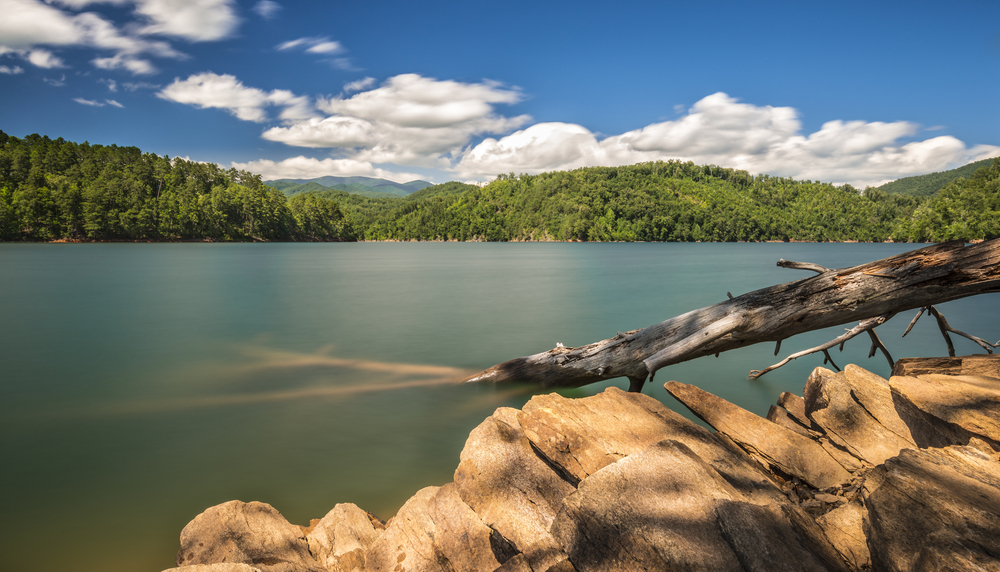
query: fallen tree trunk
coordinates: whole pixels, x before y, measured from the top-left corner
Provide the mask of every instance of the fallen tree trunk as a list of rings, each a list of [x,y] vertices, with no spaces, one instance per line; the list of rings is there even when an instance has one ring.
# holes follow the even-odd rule
[[[949,331],[973,339],[988,351],[997,345],[950,328],[933,305],[974,295],[1000,291],[1000,238],[967,246],[961,240],[934,245],[851,268],[830,269],[814,264],[780,260],[777,266],[818,272],[815,276],[750,292],[717,304],[683,314],[647,328],[621,333],[610,339],[575,348],[559,346],[549,351],[500,363],[464,381],[469,382],[503,383],[508,382],[533,383],[543,388],[574,387],[623,376],[631,379],[630,391],[639,391],[646,380],[662,367],[770,340],[777,343],[776,356],[782,340],[796,334],[857,321],[858,325],[831,342],[791,356],[765,370],[750,372],[754,378],[803,355],[822,351],[831,362],[827,349],[866,331],[872,338],[872,355],[879,348],[892,361],[873,329],[901,311],[930,308],[947,340]]]

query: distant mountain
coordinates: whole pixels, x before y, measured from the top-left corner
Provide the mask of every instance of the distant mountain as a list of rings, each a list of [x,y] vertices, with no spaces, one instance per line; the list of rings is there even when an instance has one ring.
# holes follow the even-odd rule
[[[380,178],[324,176],[312,179],[281,179],[265,181],[266,184],[281,191],[287,196],[291,196],[305,192],[318,192],[332,190],[338,190],[353,194],[376,198],[407,196],[432,185],[428,181],[418,180],[402,183],[398,183]]]
[[[949,183],[960,177],[968,179],[977,169],[991,165],[994,159],[986,159],[981,161],[974,162],[952,170],[903,178],[881,185],[878,189],[886,192],[921,197],[931,196]]]

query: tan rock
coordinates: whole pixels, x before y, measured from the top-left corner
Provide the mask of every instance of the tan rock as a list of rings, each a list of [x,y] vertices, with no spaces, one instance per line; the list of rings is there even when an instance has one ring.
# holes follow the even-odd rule
[[[803,426],[811,429],[811,422],[805,414],[805,399],[789,392],[782,392],[778,397],[777,405],[785,409],[794,420]]]
[[[384,527],[373,522],[368,513],[351,503],[338,504],[323,517],[306,537],[310,551],[316,560],[328,570],[340,572],[351,572],[363,570],[365,565],[365,553],[383,531]]]
[[[888,380],[853,364],[848,364],[844,370],[844,376],[851,389],[851,395],[879,424],[913,446],[916,444],[909,427],[900,416],[892,396],[892,392]]]
[[[366,554],[365,570],[391,572],[450,572],[454,570],[491,572],[501,565],[495,553],[493,533],[460,498],[454,484],[450,483],[442,487],[426,487],[410,498],[388,523],[384,532],[373,544]],[[504,562],[515,554],[509,553],[501,556]]]
[[[610,388],[597,395],[579,399],[567,399],[556,394],[534,396],[517,416],[525,434],[537,450],[570,481],[579,481],[605,466],[664,439],[672,439],[683,443],[731,482],[739,483],[744,494],[761,504],[782,499],[783,495],[770,478],[745,452],[725,437],[711,432],[674,412],[652,397],[638,393],[628,393],[616,388]]]
[[[900,450],[915,447],[913,440],[905,438],[883,426],[856,397],[860,394],[880,410],[886,409],[880,403],[887,400],[891,409],[891,393],[888,386],[878,386],[876,380],[862,374],[860,368],[854,368],[850,378],[845,372],[835,373],[822,367],[814,369],[807,382],[806,413],[829,439],[863,461],[874,465],[898,454]],[[895,426],[901,426],[908,438],[909,431],[897,415],[894,421],[889,421]]]
[[[841,506],[817,518],[816,521],[822,529],[831,543],[847,562],[853,570],[864,570],[870,568],[870,556],[863,528],[863,520],[867,513],[862,502],[856,501]]]
[[[312,558],[301,528],[291,524],[272,507],[266,503],[231,501],[208,509],[191,521],[180,534],[181,546],[176,562],[180,566],[199,564],[242,563],[258,568],[263,572],[321,572],[325,570]]]
[[[864,525],[874,569],[892,571],[947,569],[955,571],[968,570],[1000,570],[1000,465],[993,456],[974,446],[954,446],[941,449],[905,450],[868,474],[863,491],[864,504],[868,512]]]
[[[460,457],[461,461],[454,479],[459,494],[484,522],[523,551],[527,546],[551,540],[549,529],[563,498],[576,489],[534,452],[517,419],[517,409],[501,408],[471,432]]]
[[[665,440],[603,468],[582,482],[577,491],[567,496],[551,530],[578,571],[707,570],[740,570],[749,563],[751,570],[843,570],[842,563],[820,534],[795,526],[783,510],[791,504],[763,506],[746,502],[743,494],[684,444],[673,440]],[[836,559],[828,565],[816,557],[811,545],[813,541]],[[792,518],[800,523],[801,513],[792,510]],[[795,558],[782,564],[791,553]]]
[[[262,572],[259,568],[253,567],[249,565],[240,563],[220,563],[216,564],[210,564],[183,566],[167,569],[162,572]]]
[[[821,490],[850,480],[850,474],[820,445],[807,437],[773,423],[692,385],[672,381],[664,385],[667,391],[691,410],[694,414],[741,446],[766,467],[773,466],[783,473],[800,479]]]
[[[986,355],[978,354],[969,356],[949,357],[917,358],[902,358],[895,362],[892,372],[892,376],[915,376],[930,373],[949,375],[974,375],[1000,378],[1000,355],[994,354]]]
[[[934,374],[926,374],[915,377],[900,376],[891,378],[889,382],[893,393],[911,404],[931,418],[930,423],[934,424],[937,431],[943,434],[955,444],[967,442],[970,435],[974,435],[1000,444],[1000,378],[964,375],[957,376]],[[935,423],[934,419],[943,421]]]

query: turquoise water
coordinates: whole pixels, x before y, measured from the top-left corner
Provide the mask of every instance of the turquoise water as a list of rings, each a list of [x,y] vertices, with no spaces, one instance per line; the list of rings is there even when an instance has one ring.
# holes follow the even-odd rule
[[[891,244],[617,244],[361,243],[357,244],[0,244],[0,496],[0,570],[157,571],[172,566],[181,528],[206,507],[232,499],[268,501],[295,524],[321,517],[338,502],[352,502],[387,519],[420,487],[450,481],[468,432],[499,406],[522,406],[530,392],[454,385],[456,379],[508,359],[549,349],[557,343],[580,345],[640,327],[762,287],[812,275],[774,267],[779,257],[842,268],[915,248]],[[800,392],[807,376],[823,357],[804,357],[751,383],[745,374],[778,361],[769,343],[667,368],[645,392],[675,407],[661,385],[671,379],[693,383],[762,415],[782,390]],[[879,330],[894,357],[946,354],[936,324],[924,317],[906,340],[899,340],[910,315],[897,317]],[[995,294],[942,305],[951,325],[992,340],[1000,338]],[[866,335],[833,356],[841,366],[852,361],[885,376],[889,368],[881,355],[869,360]],[[824,342],[844,330],[837,328],[784,341],[781,356]],[[621,379],[564,393],[582,397],[628,381]],[[956,339],[959,354],[980,351],[972,342]]]

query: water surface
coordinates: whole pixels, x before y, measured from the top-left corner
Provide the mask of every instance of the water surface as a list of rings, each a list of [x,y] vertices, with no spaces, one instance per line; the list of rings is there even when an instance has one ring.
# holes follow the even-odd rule
[[[531,393],[454,385],[456,379],[508,359],[549,349],[559,342],[570,347],[596,341],[746,292],[812,274],[774,267],[779,257],[842,268],[909,250],[912,244],[634,244],[360,243],[356,244],[0,244],[0,495],[0,570],[157,571],[172,566],[181,528],[206,507],[233,499],[268,501],[295,524],[322,517],[337,502],[352,502],[387,519],[419,488],[450,481],[467,434],[498,406],[522,406]],[[682,412],[661,386],[670,379],[693,383],[762,415],[782,390],[800,393],[806,378],[823,356],[804,357],[751,383],[745,376],[793,352],[822,343],[844,331],[836,328],[786,340],[777,359],[770,343],[666,368],[645,392]],[[936,325],[925,317],[905,340],[899,340],[910,315],[897,317],[879,330],[894,357],[946,354]],[[1000,337],[995,294],[942,305],[951,325],[994,341]],[[869,360],[867,335],[833,355],[841,366],[852,361],[885,376],[889,368],[881,355]],[[621,379],[563,393],[576,398],[628,383]],[[979,351],[971,342],[957,338],[959,354]]]

